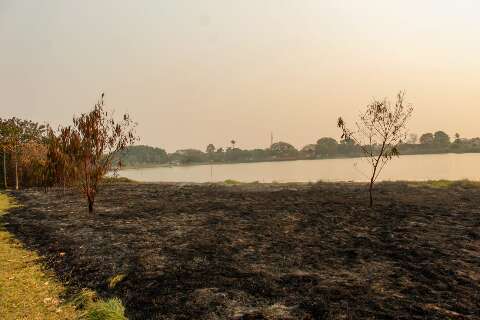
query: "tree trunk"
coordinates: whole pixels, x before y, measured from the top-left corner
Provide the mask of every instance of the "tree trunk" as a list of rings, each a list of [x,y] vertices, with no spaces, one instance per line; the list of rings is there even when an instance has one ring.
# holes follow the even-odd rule
[[[94,205],[93,200],[92,202],[89,198],[88,203],[88,210],[90,214],[93,214],[94,212]]]
[[[6,190],[8,188],[7,181],[6,163],[6,154],[5,147],[3,147],[3,170],[4,186]]]
[[[369,188],[369,207],[372,208],[373,206],[373,188],[376,178],[377,170],[379,161],[380,161],[381,154],[380,156],[377,159],[376,163],[373,168],[373,172],[371,178]],[[382,150],[381,152],[383,153],[384,146],[382,146]]]
[[[88,211],[90,214],[94,214],[94,197],[92,195],[88,194],[87,196],[88,206]]]
[[[15,159],[15,178],[16,186],[16,190],[19,190],[18,172],[18,159]]]
[[[373,183],[375,182],[371,181],[370,183],[369,190],[369,205],[371,209],[373,206]]]

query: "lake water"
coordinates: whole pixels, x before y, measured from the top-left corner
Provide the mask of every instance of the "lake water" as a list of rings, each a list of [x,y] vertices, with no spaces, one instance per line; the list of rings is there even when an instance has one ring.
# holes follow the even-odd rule
[[[325,181],[368,181],[369,167],[365,159],[356,158],[352,159],[341,159],[307,160],[274,162],[227,164],[163,167],[135,169],[127,169],[119,172],[120,176],[129,178],[137,181],[150,182],[218,182],[230,179],[242,182],[315,182],[320,180]],[[480,180],[480,154],[442,154],[440,155],[408,155],[393,159],[385,168],[378,180],[437,180],[441,179],[454,180],[465,179]]]

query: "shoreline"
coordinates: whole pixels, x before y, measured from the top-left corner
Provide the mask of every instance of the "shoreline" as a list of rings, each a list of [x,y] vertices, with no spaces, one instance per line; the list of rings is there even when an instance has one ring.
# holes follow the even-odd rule
[[[309,158],[287,159],[274,159],[255,161],[222,162],[202,162],[183,164],[173,164],[169,163],[155,164],[142,164],[130,166],[123,166],[117,170],[119,171],[141,169],[163,168],[186,167],[202,166],[213,165],[223,165],[240,164],[263,163],[287,162],[302,161],[325,160],[355,159],[360,159],[365,157],[362,155],[358,155],[346,156],[342,155],[337,157]],[[437,155],[446,155],[450,154],[454,155],[465,154],[480,154],[480,152],[452,152],[447,152],[421,153],[412,153],[400,154],[400,157],[405,156]]]
[[[186,186],[197,187],[213,186],[211,187],[244,187],[248,189],[257,187],[260,189],[265,188],[267,189],[272,187],[279,188],[299,188],[317,186],[333,187],[344,186],[355,186],[364,187],[369,185],[369,181],[327,181],[305,182],[284,182],[280,181],[272,182],[262,182],[258,181],[248,182],[244,182],[233,180],[229,180],[213,182],[187,182],[165,181],[152,182],[144,181],[137,181],[126,178],[120,177],[118,181],[113,180],[109,180],[102,185],[102,187],[109,186],[122,185],[143,186],[141,185],[160,186],[182,187]],[[453,180],[443,179],[437,179],[435,180],[388,180],[375,182],[375,186],[380,188],[383,186],[397,186],[424,187],[436,189],[445,189],[457,187],[466,188],[480,188],[480,180],[462,179]]]

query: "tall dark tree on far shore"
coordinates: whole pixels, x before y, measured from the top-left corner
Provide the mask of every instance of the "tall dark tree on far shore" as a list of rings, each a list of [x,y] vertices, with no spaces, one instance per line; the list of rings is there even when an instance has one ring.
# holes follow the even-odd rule
[[[432,145],[434,141],[434,135],[431,133],[424,133],[420,138],[420,143],[423,145]]]
[[[370,207],[373,207],[373,190],[374,184],[385,166],[394,156],[399,156],[398,146],[407,138],[407,124],[413,111],[413,107],[405,103],[404,96],[404,92],[399,92],[395,104],[386,99],[380,100],[375,100],[367,106],[366,111],[360,115],[360,119],[355,124],[354,129],[349,129],[342,118],[340,117],[337,124],[342,131],[342,139],[353,140],[361,149],[371,168],[370,182],[369,185]]]
[[[335,154],[337,151],[338,142],[334,139],[329,137],[323,137],[318,140],[316,144],[316,151],[317,155],[324,155]]]
[[[434,135],[434,143],[437,145],[444,146],[448,146],[450,143],[450,136],[443,131],[436,131]]]
[[[210,155],[211,156],[215,151],[215,146],[213,144],[209,144],[206,148],[206,153]]]

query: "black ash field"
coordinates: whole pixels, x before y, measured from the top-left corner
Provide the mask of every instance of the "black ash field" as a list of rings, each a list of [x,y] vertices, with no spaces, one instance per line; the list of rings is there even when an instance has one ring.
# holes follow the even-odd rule
[[[88,214],[83,199],[76,193],[25,191],[13,194],[22,205],[3,217],[7,229],[42,255],[45,263],[72,288],[92,288],[104,296],[118,296],[124,301],[130,319],[480,319],[480,188],[468,183],[460,183],[437,188],[425,184],[381,183],[376,190],[377,203],[374,209],[368,209],[366,187],[359,184],[252,184],[228,186],[219,184],[114,184],[105,186],[98,198],[95,218]],[[117,283],[113,286],[111,279],[116,276]]]

